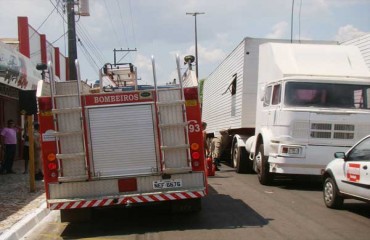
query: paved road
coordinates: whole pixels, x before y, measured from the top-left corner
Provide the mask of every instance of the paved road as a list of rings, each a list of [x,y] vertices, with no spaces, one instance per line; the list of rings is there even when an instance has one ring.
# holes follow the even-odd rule
[[[58,222],[58,211],[49,216],[44,223],[37,228],[25,239],[79,239],[83,238],[94,239],[199,239],[205,240],[210,239],[272,239],[276,240],[281,239],[369,239],[370,233],[370,205],[353,200],[345,201],[344,210],[332,210],[325,207],[322,199],[321,184],[315,183],[306,184],[301,182],[298,184],[288,180],[282,180],[269,187],[263,186],[258,183],[256,175],[247,175],[237,174],[227,166],[223,166],[221,172],[217,172],[215,177],[209,178],[210,188],[210,194],[203,201],[203,209],[201,213],[195,214],[171,214],[165,211],[164,207],[160,208],[152,206],[148,207],[124,209],[107,209],[95,212],[94,220],[88,222],[71,224]]]
[[[16,160],[13,166],[13,170],[18,174],[0,174],[0,239],[2,239],[2,235],[5,231],[9,230],[12,226],[26,216],[31,212],[37,208],[44,202],[45,198],[44,182],[36,181],[36,188],[34,192],[30,192],[30,180],[28,174],[21,174],[24,170],[24,160]]]

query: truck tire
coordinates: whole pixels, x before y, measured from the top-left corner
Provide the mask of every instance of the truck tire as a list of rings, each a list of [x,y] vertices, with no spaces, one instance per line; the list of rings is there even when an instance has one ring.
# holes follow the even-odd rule
[[[233,147],[233,163],[235,166],[237,174],[238,173],[252,173],[253,171],[253,161],[250,161],[248,158],[248,154],[245,148],[243,147],[238,147],[237,143],[235,143]]]
[[[273,179],[273,174],[269,172],[269,168],[268,157],[267,158],[264,154],[264,144],[260,144],[258,148],[258,152],[255,157],[255,159],[257,167],[257,173],[259,181],[262,185],[270,185]]]

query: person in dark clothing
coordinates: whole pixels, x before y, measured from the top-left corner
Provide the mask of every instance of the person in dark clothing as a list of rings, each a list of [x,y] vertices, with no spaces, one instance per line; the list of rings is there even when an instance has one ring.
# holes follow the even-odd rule
[[[17,139],[17,133],[19,130],[16,126],[15,128],[15,123],[11,118],[7,123],[7,127],[3,128],[0,134],[1,136],[1,145],[4,152],[4,163],[0,171],[2,173],[6,173],[11,174],[16,173],[11,169],[13,168],[13,164],[16,153]]]
[[[27,125],[27,120],[25,124],[23,139],[24,137],[23,152],[24,166],[24,170],[23,174],[24,174],[28,173],[29,153],[29,141]]]
[[[39,125],[38,123],[34,123],[34,131],[33,135],[34,139],[34,152],[35,170],[35,179],[38,180],[42,180],[44,176],[43,173],[42,168],[41,149],[41,142],[39,129]]]

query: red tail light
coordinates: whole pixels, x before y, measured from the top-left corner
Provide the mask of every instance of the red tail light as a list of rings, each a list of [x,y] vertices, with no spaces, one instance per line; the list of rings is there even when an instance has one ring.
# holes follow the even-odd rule
[[[200,156],[199,152],[194,152],[191,154],[193,159],[196,160],[197,160],[201,157]]]
[[[57,168],[57,164],[55,163],[50,163],[46,166],[48,166],[48,169],[52,171],[52,170],[56,170]]]
[[[184,91],[185,100],[193,100],[198,99],[198,92],[197,88],[193,88],[195,87],[191,88],[185,88]]]
[[[38,99],[39,105],[39,110],[42,111],[50,111],[52,108],[51,98],[47,97],[41,97]]]

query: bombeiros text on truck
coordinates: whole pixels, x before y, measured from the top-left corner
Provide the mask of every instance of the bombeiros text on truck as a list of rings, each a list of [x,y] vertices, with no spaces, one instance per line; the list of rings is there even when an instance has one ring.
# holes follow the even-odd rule
[[[181,76],[178,57],[177,61],[180,83],[176,85],[158,86],[155,74],[155,63],[153,59],[154,86],[137,84],[136,68],[131,64],[106,64],[100,71],[99,87],[91,88],[79,79],[74,81],[56,82],[50,73],[50,82],[40,81],[38,91],[40,133],[42,137],[42,152],[47,202],[48,207],[52,210],[61,210],[62,221],[69,220],[78,211],[99,207],[122,205],[126,206],[153,203],[168,202],[173,210],[183,210],[199,211],[201,207],[201,198],[207,194],[207,180],[204,156],[203,136],[201,126],[201,116],[197,80],[191,79],[195,74],[188,73],[185,77]],[[54,72],[50,62],[48,72]],[[80,71],[76,60],[77,73]]]
[[[339,45],[335,42],[313,41],[303,41],[291,44],[289,40],[245,38],[205,81],[203,91],[203,117],[207,124],[207,137],[216,145],[222,159],[230,159],[237,172],[256,172],[261,184],[270,184],[276,175],[313,175],[320,176],[335,152],[344,152],[360,139],[369,134],[370,130],[370,73],[358,48],[354,46]]]

